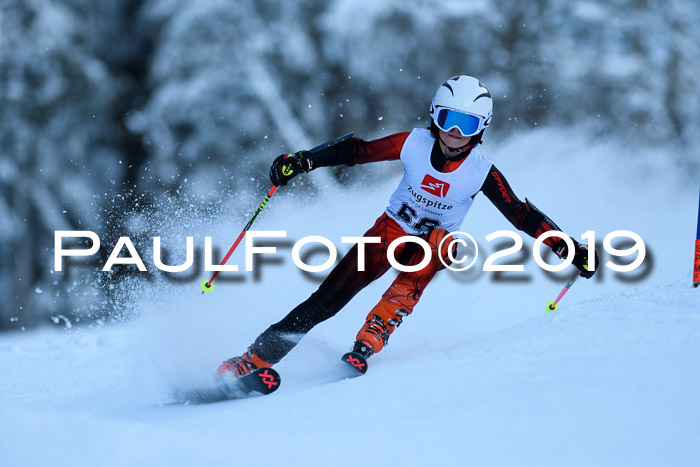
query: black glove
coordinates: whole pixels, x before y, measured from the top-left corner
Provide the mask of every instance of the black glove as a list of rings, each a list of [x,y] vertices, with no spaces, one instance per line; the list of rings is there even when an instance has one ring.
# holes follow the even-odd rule
[[[270,180],[275,186],[286,185],[288,181],[300,173],[309,173],[314,167],[313,153],[303,150],[298,152],[280,155],[274,160],[270,168]]]
[[[589,253],[588,247],[577,242],[576,240],[572,239],[574,246],[574,257],[572,263],[580,272],[581,276],[589,280],[594,274],[599,264],[599,258],[594,248],[593,250],[594,258],[593,263],[595,267],[594,271],[589,271],[587,268]],[[569,252],[565,242],[563,240],[554,245],[553,250],[560,258],[567,259]]]

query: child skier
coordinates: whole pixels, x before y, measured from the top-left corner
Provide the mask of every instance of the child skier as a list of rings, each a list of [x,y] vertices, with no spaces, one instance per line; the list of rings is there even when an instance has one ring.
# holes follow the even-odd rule
[[[275,186],[285,185],[295,176],[323,167],[400,160],[404,167],[404,176],[384,212],[363,236],[381,238],[381,243],[364,243],[364,271],[358,271],[358,245],[353,246],[314,293],[282,319],[265,330],[244,353],[221,364],[216,374],[239,378],[258,368],[270,367],[280,361],[314,326],[336,314],[362,289],[385,273],[390,266],[387,256],[388,245],[397,238],[408,235],[422,237],[430,246],[432,255],[428,265],[415,272],[401,272],[368,315],[356,338],[353,349],[366,359],[383,349],[392,333],[413,310],[431,279],[449,260],[445,245],[438,251],[442,240],[449,233],[459,229],[476,195],[481,191],[516,228],[535,238],[549,230],[562,230],[527,199],[523,202],[515,195],[502,173],[476,149],[492,119],[492,98],[487,88],[477,78],[461,75],[449,79],[438,88],[430,108],[431,125],[429,129],[419,129],[395,134],[369,142],[354,138],[314,154],[304,151],[277,156],[270,169],[270,179]],[[573,263],[583,277],[590,278],[594,273],[586,269],[589,250],[574,240],[575,252],[569,252],[564,240],[558,237],[550,237],[544,241],[560,259],[573,253]],[[424,251],[414,243],[404,243],[394,252],[398,262],[407,265],[418,265],[424,257]]]

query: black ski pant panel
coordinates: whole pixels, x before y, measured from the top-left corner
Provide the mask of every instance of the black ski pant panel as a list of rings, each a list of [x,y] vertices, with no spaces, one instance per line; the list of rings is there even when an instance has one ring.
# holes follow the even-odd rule
[[[358,246],[354,245],[334,268],[318,289],[306,300],[296,307],[280,321],[272,325],[257,338],[252,346],[256,354],[268,363],[274,364],[280,361],[287,353],[293,349],[302,337],[318,324],[334,316],[358,293],[369,284],[383,275],[390,267],[386,254],[388,244],[395,238],[406,234],[395,222],[384,213],[364,235],[366,237],[381,237],[381,243],[365,244],[365,271],[358,271]],[[400,246],[396,251],[400,257],[402,250]]]

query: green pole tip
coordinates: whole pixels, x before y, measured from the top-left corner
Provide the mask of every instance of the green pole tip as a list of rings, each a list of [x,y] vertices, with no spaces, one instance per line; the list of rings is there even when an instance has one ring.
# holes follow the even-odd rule
[[[204,280],[200,285],[202,292],[208,292],[206,293],[213,291],[213,284],[211,284],[206,280]]]
[[[547,312],[554,310],[556,310],[558,307],[558,305],[553,305],[555,304],[551,301],[549,302],[548,303],[546,309]]]

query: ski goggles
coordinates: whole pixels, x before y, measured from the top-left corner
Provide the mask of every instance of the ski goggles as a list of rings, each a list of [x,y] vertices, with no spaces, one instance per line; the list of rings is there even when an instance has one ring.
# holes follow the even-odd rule
[[[490,123],[490,118],[487,118],[446,108],[440,108],[437,113],[437,118],[434,119],[435,124],[443,131],[448,132],[456,127],[463,136],[471,136],[478,133],[487,127]]]

